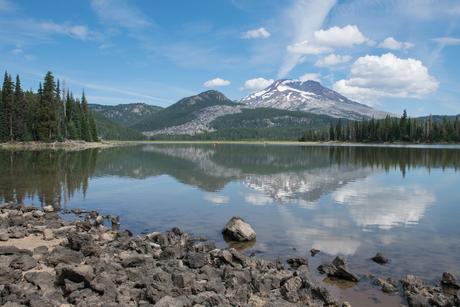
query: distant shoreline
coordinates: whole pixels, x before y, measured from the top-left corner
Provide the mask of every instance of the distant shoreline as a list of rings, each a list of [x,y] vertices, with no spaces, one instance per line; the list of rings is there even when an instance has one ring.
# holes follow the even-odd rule
[[[55,149],[76,150],[80,150],[94,148],[105,148],[124,145],[120,143],[115,141],[88,142],[82,141],[75,141],[53,142],[34,142],[14,142],[0,143],[0,149],[27,150],[34,150]]]
[[[0,149],[27,150],[44,150],[48,149],[81,150],[95,148],[106,148],[124,146],[146,145],[163,144],[175,144],[220,145],[228,144],[241,145],[297,146],[301,146],[350,147],[369,147],[404,148],[441,148],[460,149],[460,144],[456,143],[403,143],[379,143],[323,142],[278,141],[239,140],[241,141],[223,140],[216,141],[208,140],[168,140],[124,141],[114,140],[112,141],[106,140],[99,142],[69,141],[59,142],[16,142],[0,143]]]

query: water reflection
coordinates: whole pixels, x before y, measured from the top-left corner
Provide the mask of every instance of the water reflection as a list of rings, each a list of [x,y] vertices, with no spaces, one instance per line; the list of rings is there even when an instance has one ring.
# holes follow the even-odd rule
[[[384,229],[388,229],[397,225],[407,225],[416,224],[423,216],[427,207],[435,202],[435,195],[420,186],[401,186],[387,185],[372,178],[366,178],[366,179],[351,183],[337,190],[334,194],[334,199],[338,202],[348,207],[350,214],[357,225],[365,227],[374,226]]]
[[[456,170],[460,165],[458,151],[453,149],[405,148],[261,146],[221,145],[170,145],[161,144],[133,147],[126,147],[102,150],[93,149],[75,152],[53,151],[0,151],[0,198],[22,202],[26,198],[36,197],[41,204],[61,205],[77,191],[86,192],[90,177],[116,176],[142,179],[163,175],[168,175],[185,184],[194,186],[208,193],[203,196],[206,201],[219,205],[229,203],[229,197],[215,194],[231,182],[238,181],[249,188],[244,194],[244,202],[253,205],[264,205],[276,203],[293,203],[308,208],[313,207],[322,196],[332,193],[335,200],[348,208],[353,219],[360,227],[375,226],[386,228],[401,224],[407,225],[418,221],[423,215],[426,207],[434,202],[435,196],[419,186],[401,187],[380,183],[369,177],[375,170],[399,170],[402,176],[412,169],[452,168]]]
[[[73,196],[76,191],[81,191],[84,195],[88,187],[88,180],[93,175],[96,166],[97,150],[93,149],[79,152],[49,151],[0,151],[0,200],[7,201],[23,202],[26,198],[37,198],[41,205],[51,205],[57,208],[66,203]]]

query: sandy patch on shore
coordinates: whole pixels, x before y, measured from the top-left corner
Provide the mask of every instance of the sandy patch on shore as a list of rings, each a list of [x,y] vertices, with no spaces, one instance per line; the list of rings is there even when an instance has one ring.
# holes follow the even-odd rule
[[[7,241],[0,242],[0,246],[13,246],[22,249],[26,249],[32,251],[37,247],[42,246],[46,246],[50,251],[56,246],[60,244],[63,240],[63,238],[59,238],[51,240],[44,240],[41,235],[30,235],[20,239],[10,239]]]

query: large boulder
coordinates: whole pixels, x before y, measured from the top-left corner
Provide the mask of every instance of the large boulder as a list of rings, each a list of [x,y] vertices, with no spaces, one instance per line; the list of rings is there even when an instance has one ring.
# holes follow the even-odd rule
[[[232,217],[225,226],[223,230],[223,234],[231,240],[240,242],[251,241],[256,239],[256,233],[253,228],[240,217]]]

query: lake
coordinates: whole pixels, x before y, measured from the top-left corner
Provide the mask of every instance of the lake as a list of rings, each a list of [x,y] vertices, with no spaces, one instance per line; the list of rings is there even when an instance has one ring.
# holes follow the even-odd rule
[[[456,147],[404,147],[241,145],[233,144],[147,144],[137,146],[67,152],[63,151],[0,151],[0,200],[15,200],[29,204],[50,205],[64,209],[79,208],[120,215],[122,226],[137,233],[167,230],[176,226],[188,232],[213,238],[222,247],[228,246],[221,236],[221,229],[231,217],[237,215],[249,222],[257,232],[257,243],[250,245],[236,246],[246,252],[273,259],[307,255],[312,247],[322,252],[310,260],[311,271],[315,274],[317,266],[323,262],[330,262],[335,255],[345,255],[351,268],[358,274],[372,273],[377,276],[399,278],[406,274],[415,274],[431,282],[437,281],[445,270],[460,276],[460,149]],[[380,266],[370,260],[379,250],[392,259],[388,265]],[[341,295],[352,297],[356,288],[345,284],[331,286]],[[353,301],[363,302],[376,293],[365,281],[360,288],[370,292]],[[394,303],[396,299],[374,296],[372,301],[387,300]]]

